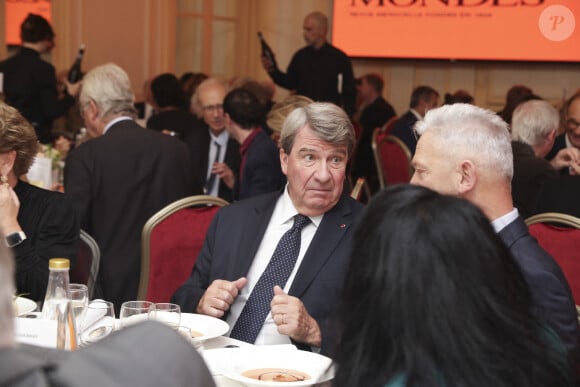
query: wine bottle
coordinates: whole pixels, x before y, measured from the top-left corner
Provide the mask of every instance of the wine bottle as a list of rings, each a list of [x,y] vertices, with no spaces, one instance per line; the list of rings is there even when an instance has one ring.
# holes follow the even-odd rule
[[[76,323],[74,319],[71,302],[68,293],[70,260],[63,258],[53,258],[49,260],[49,276],[47,289],[42,311],[42,318],[46,319],[57,320],[57,340],[56,347],[62,349],[75,350],[77,346],[78,340],[76,330]]]
[[[73,83],[79,82],[82,77],[81,66],[81,64],[84,55],[85,45],[81,43],[77,56],[70,69],[68,73],[68,82]]]
[[[277,67],[274,54],[269,45],[265,41],[261,32],[257,32],[260,41],[261,49],[262,53],[261,51],[262,56],[266,57],[272,64],[273,69],[277,68]]]

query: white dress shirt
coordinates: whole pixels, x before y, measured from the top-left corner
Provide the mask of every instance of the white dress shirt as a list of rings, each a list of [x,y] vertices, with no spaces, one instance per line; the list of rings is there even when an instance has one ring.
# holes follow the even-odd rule
[[[232,305],[227,320],[228,324],[233,328],[252,291],[268,264],[282,235],[292,227],[294,215],[298,214],[289,196],[286,186],[283,193],[278,200],[252,264],[247,275],[248,282],[242,290]],[[299,267],[324,215],[310,217],[311,223],[305,226],[301,232],[301,242],[300,251],[296,263],[284,288],[285,293],[290,289]],[[275,323],[269,313],[261,330],[255,342],[258,345],[287,344],[291,342],[288,336],[279,334]]]
[[[496,233],[498,233],[504,228],[514,221],[514,220],[518,218],[519,214],[518,210],[515,207],[514,209],[506,214],[492,221],[491,223]]]

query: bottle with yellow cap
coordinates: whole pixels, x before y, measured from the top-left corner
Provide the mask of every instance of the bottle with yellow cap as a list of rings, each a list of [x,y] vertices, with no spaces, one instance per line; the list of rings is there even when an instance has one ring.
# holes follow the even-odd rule
[[[49,277],[47,290],[42,310],[42,317],[45,319],[57,320],[57,342],[56,347],[62,349],[75,350],[77,345],[77,338],[71,301],[68,295],[69,281],[69,273],[70,263],[69,259],[63,258],[53,258],[49,260]]]

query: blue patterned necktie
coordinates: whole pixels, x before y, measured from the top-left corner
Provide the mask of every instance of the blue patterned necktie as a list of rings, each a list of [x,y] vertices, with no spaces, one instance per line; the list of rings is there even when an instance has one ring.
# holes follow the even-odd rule
[[[204,188],[205,193],[208,194],[210,193],[216,179],[216,175],[215,173],[211,173],[207,180],[205,185]],[[219,162],[220,158],[220,154],[221,146],[218,142],[214,141],[213,144],[214,144],[216,148],[216,152],[214,160],[214,163]]]
[[[231,332],[230,337],[250,343],[254,343],[259,333],[270,310],[270,304],[273,297],[273,289],[275,285],[279,285],[283,289],[296,263],[300,249],[301,243],[301,231],[303,227],[310,223],[310,218],[299,214],[294,216],[294,223],[291,229],[284,233],[275,250],[270,261],[255,286]]]

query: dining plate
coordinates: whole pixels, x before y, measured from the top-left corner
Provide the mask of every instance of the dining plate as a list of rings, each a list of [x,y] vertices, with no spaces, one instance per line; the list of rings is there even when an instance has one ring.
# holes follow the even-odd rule
[[[224,356],[218,360],[216,367],[221,374],[228,378],[252,387],[280,387],[309,386],[331,380],[334,376],[334,371],[331,359],[315,353],[298,350],[271,348],[266,346],[249,347],[232,349],[228,352],[224,352]],[[290,381],[260,380],[243,375],[256,370],[255,375],[278,375],[292,379],[296,376],[307,375],[306,380]]]
[[[188,327],[192,332],[192,336],[194,332],[201,333],[201,336],[192,338],[194,340],[204,341],[210,339],[223,335],[229,331],[229,326],[225,321],[209,316],[198,314],[186,313],[182,313],[180,325]]]
[[[21,316],[29,313],[34,311],[37,307],[37,303],[32,300],[22,297],[16,297],[13,301],[16,316]]]

